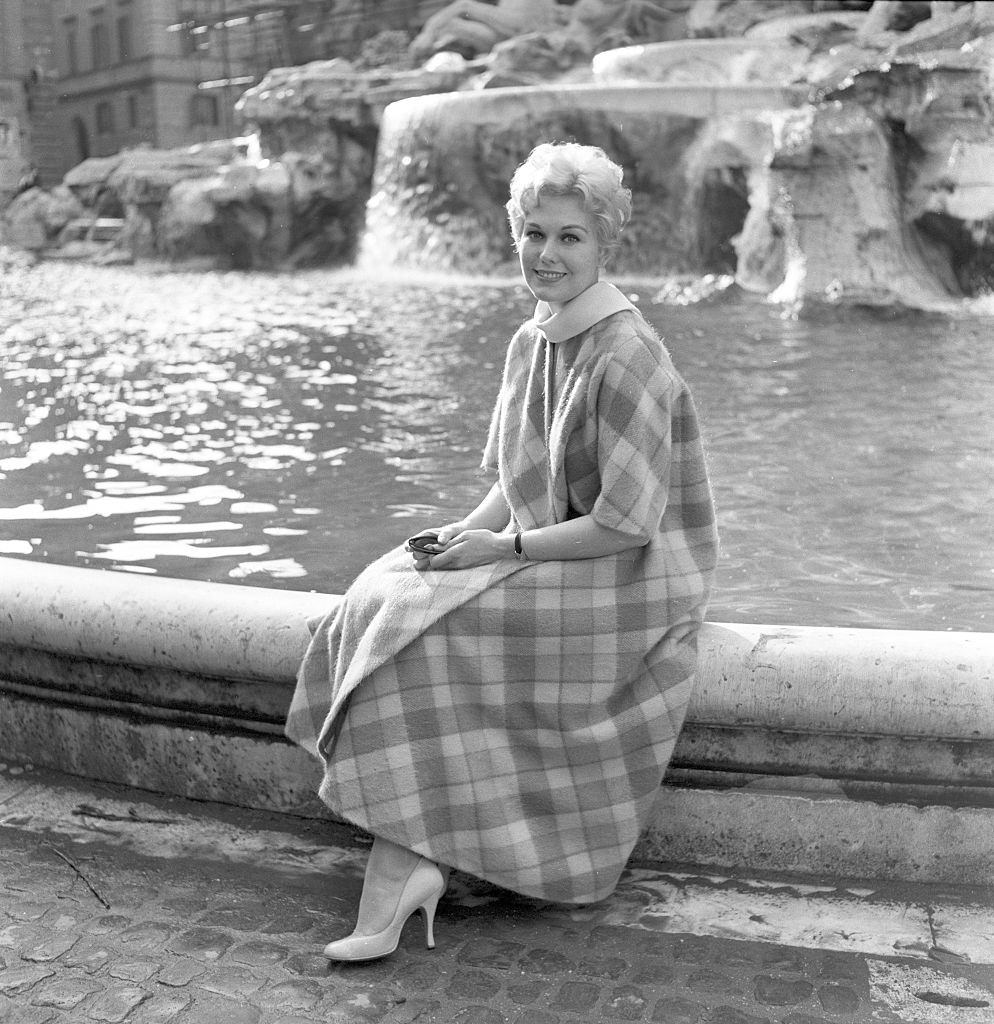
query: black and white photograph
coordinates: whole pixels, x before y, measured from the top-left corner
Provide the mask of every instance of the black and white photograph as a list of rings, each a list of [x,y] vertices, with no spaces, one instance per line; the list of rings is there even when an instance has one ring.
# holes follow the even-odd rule
[[[925,0],[0,0],[0,1024],[994,1024],[994,1]]]

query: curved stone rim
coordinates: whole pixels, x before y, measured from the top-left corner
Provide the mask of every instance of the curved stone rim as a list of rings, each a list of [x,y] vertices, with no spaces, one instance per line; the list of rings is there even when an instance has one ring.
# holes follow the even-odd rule
[[[702,632],[700,667],[686,722],[702,725],[758,726],[782,731],[874,736],[920,737],[969,742],[994,740],[994,706],[989,698],[994,679],[994,634],[708,622]],[[0,557],[0,646],[30,649],[77,658],[291,686],[311,633],[306,622],[335,608],[338,596],[133,575],[108,570],[71,567]]]

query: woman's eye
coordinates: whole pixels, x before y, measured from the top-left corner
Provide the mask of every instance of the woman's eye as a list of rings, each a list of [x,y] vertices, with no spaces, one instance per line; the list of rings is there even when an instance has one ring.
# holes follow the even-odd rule
[[[580,240],[579,236],[569,233],[562,236],[562,240],[568,242],[572,243],[579,242]]]
[[[539,239],[542,237],[542,233],[536,229],[532,229],[525,232],[525,237],[528,239]]]

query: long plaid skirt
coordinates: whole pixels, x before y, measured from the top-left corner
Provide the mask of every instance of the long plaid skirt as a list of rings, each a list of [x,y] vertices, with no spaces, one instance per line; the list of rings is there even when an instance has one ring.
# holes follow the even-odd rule
[[[649,816],[689,701],[696,655],[695,614],[700,603],[699,574],[692,558],[676,565],[650,546],[620,555],[579,561],[515,564],[486,579],[486,570],[414,574],[408,556],[394,551],[356,580],[367,607],[350,613],[349,603],[319,629],[302,669],[287,733],[311,748],[322,713],[331,705],[316,745],[326,764],[320,797],[341,817],[425,856],[527,895],[566,903],[589,903],[610,894]],[[396,651],[359,652],[373,667],[342,690],[343,645],[348,648],[349,614],[359,617],[365,638],[377,631],[369,600],[424,603],[435,582],[443,614],[407,637]],[[454,597],[460,575],[478,581]]]

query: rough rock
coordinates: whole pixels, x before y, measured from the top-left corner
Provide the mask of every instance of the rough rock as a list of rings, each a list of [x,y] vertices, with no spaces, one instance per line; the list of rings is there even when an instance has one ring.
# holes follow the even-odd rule
[[[69,189],[64,186],[60,186],[50,192],[38,187],[31,188],[15,197],[4,212],[0,226],[0,235],[5,243],[32,252],[38,252],[51,246],[62,229],[72,220],[85,215],[85,209]]]

